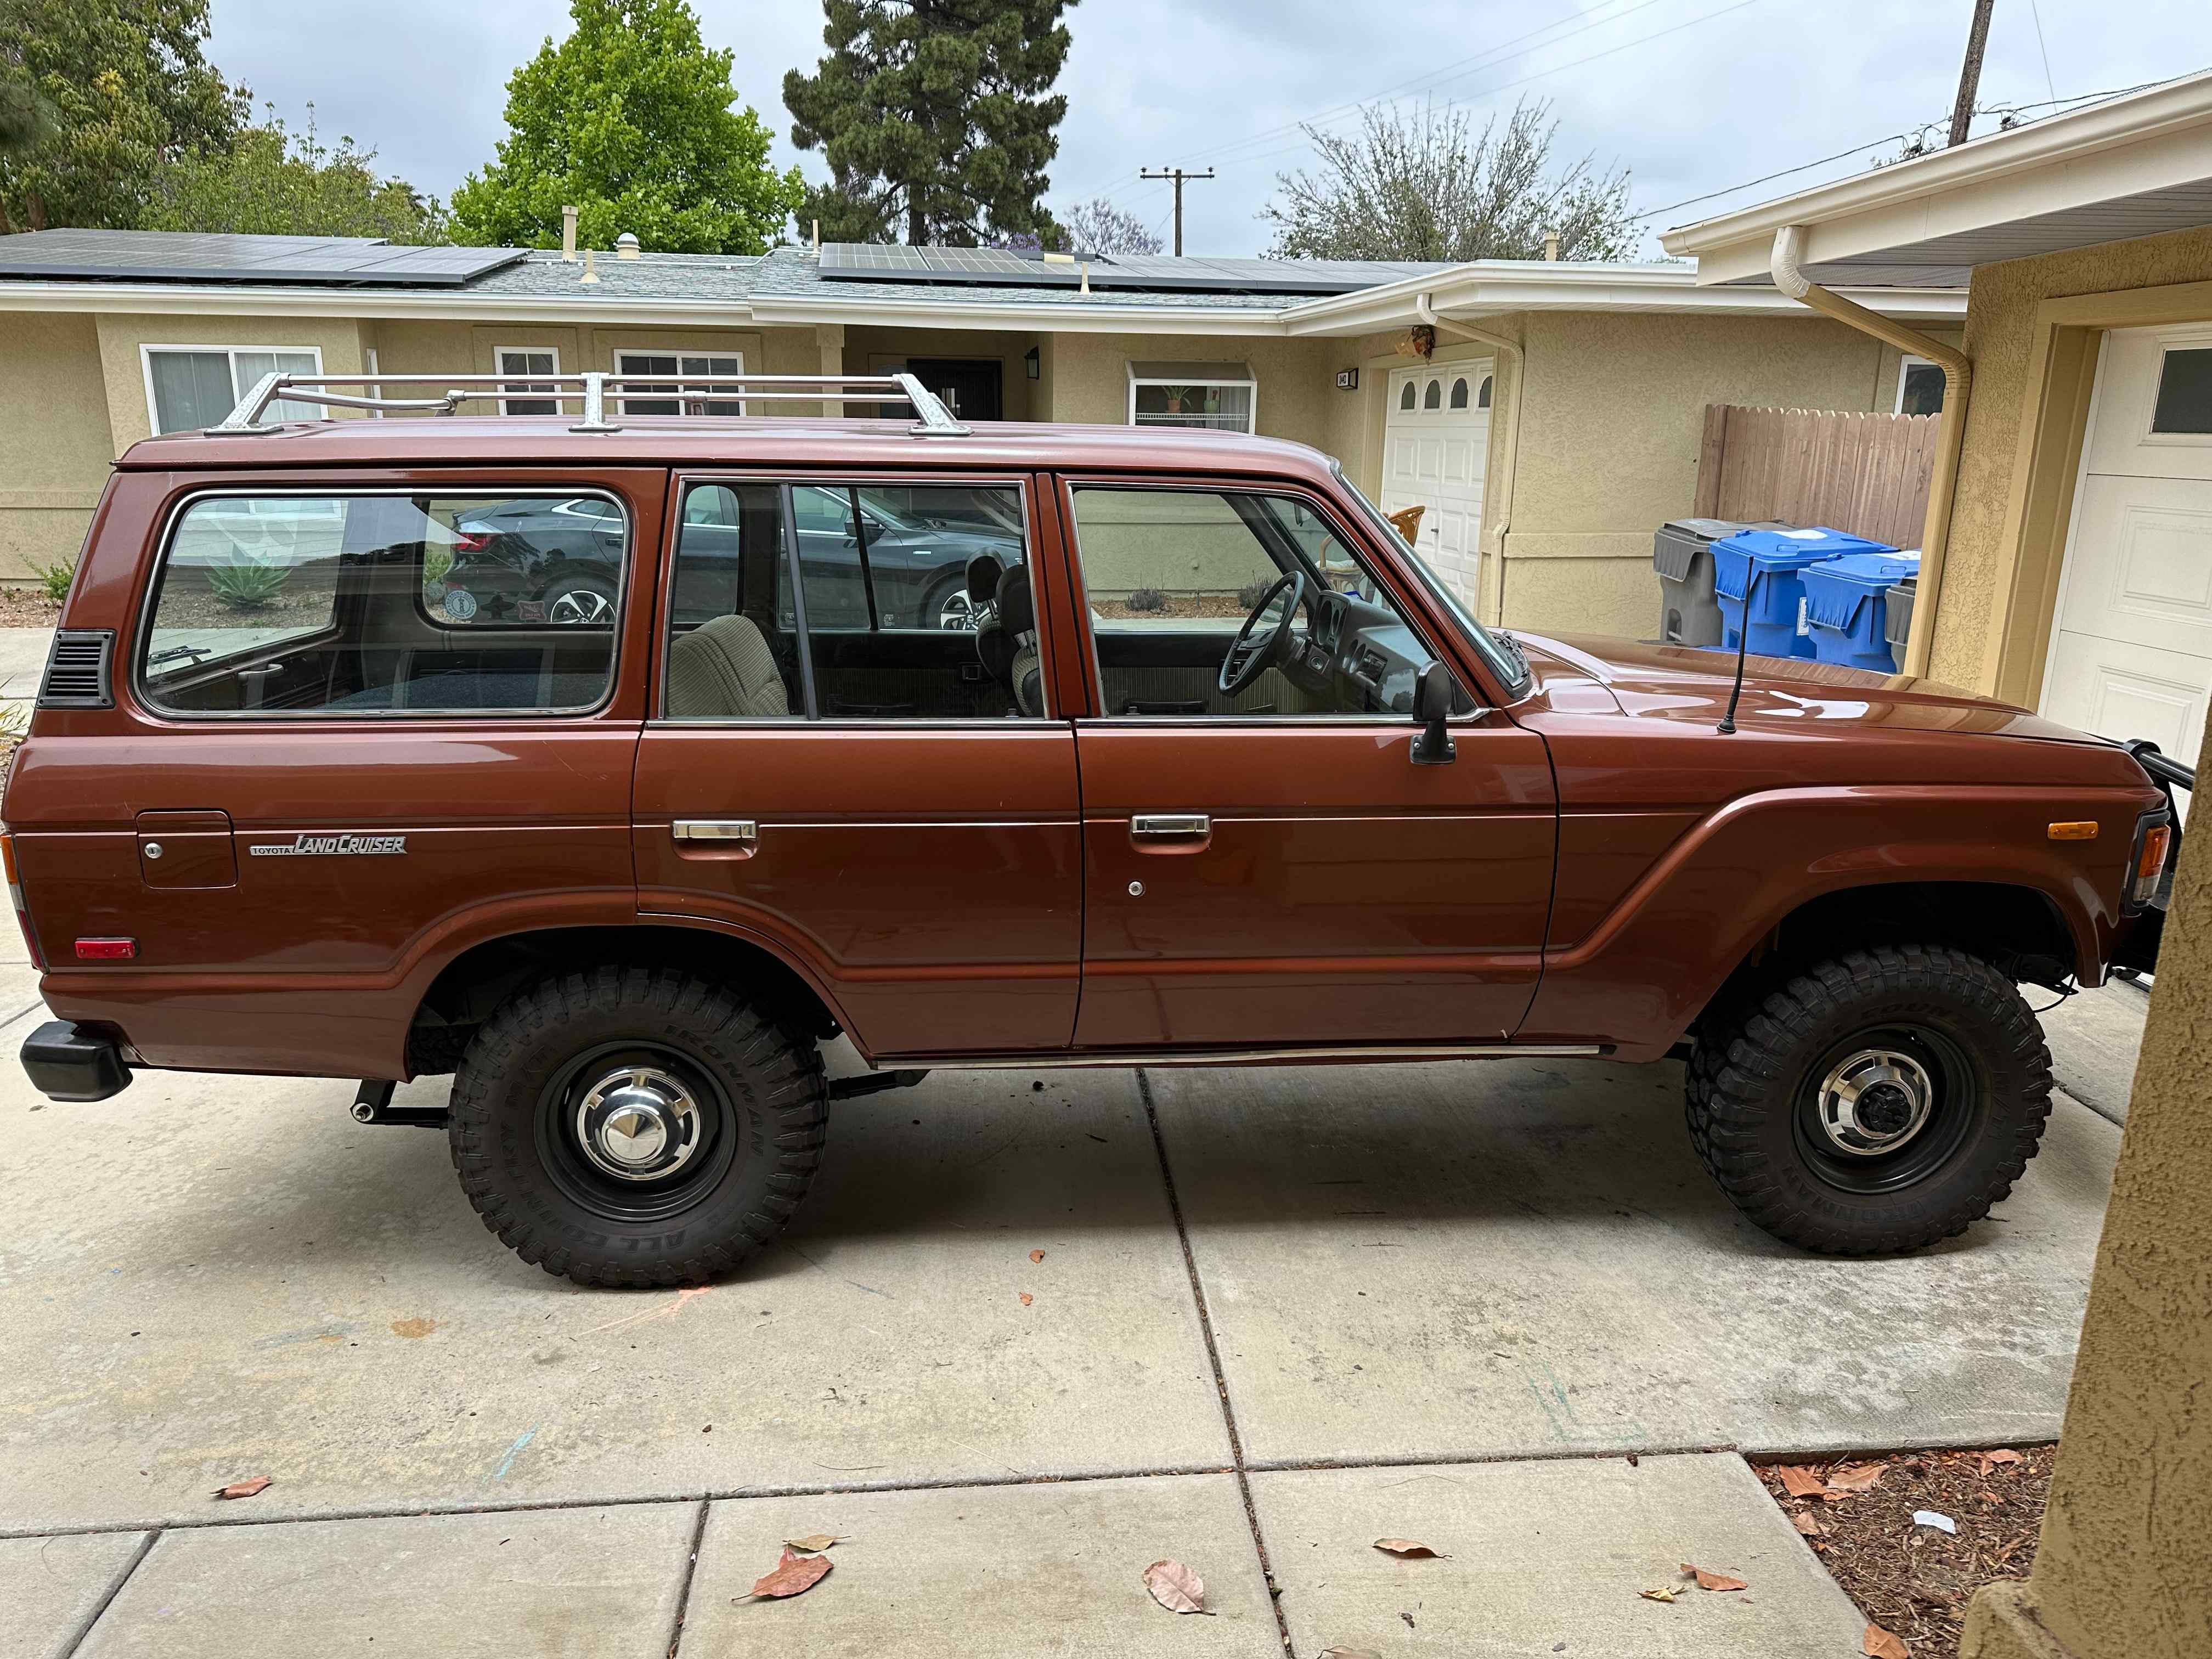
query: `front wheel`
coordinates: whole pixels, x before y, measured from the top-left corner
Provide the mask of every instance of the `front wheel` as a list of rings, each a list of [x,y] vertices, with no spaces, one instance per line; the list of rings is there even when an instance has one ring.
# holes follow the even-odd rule
[[[460,1063],[450,1103],[450,1148],[465,1193],[489,1229],[525,1260],[582,1284],[624,1285],[693,1285],[726,1273],[782,1228],[812,1182],[824,1139],[828,1094],[819,1054],[720,985],[676,972],[609,967],[547,979],[520,993],[485,1020]]]
[[[1692,1145],[1727,1195],[1751,1220],[1778,1238],[1827,1255],[1860,1255],[1906,1252],[1960,1233],[2006,1196],[2037,1150],[2050,1110],[2051,1060],[2039,1024],[2012,982],[1981,959],[1947,946],[1875,946],[1818,964],[1702,1022],[1688,1065],[1685,1091]]]
[[[615,591],[611,585],[596,577],[570,575],[562,577],[547,590],[544,602],[544,620],[550,624],[562,626],[609,626],[615,616]]]

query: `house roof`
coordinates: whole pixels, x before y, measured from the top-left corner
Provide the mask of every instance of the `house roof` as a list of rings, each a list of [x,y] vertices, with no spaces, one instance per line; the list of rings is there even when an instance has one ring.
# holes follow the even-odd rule
[[[757,256],[645,253],[629,259],[596,254],[590,269],[545,250],[467,250],[499,259],[458,283],[386,279],[361,247],[329,253],[330,239],[229,239],[302,243],[291,256],[265,248],[253,273],[216,279],[201,262],[161,263],[163,233],[68,231],[0,238],[0,309],[438,318],[745,327],[847,323],[1046,331],[1121,331],[1243,336],[1350,335],[1402,326],[1417,319],[1423,295],[1443,315],[1472,317],[1529,309],[1796,312],[1796,305],[1768,286],[1705,293],[1690,265],[1489,260],[1449,265],[1405,262],[1190,261],[1221,269],[1207,283],[1163,289],[1067,286],[1063,266],[1034,285],[931,280],[910,269],[894,279],[825,273],[814,251],[787,247]],[[1866,302],[1898,315],[1936,321],[1963,315],[1964,291],[1909,289],[1869,295]],[[314,277],[298,273],[307,260],[349,259],[344,271]],[[68,258],[44,258],[41,238],[71,238]],[[1273,268],[1287,273],[1279,291],[1257,287]],[[108,263],[100,275],[89,269],[102,251],[85,239],[102,239]]]
[[[2198,74],[1667,232],[1662,243],[1671,253],[1695,256],[1701,285],[1766,280],[1775,232],[1788,226],[1802,228],[1801,265],[1808,277],[1825,284],[1963,283],[1974,265],[2212,224],[2212,72]]]

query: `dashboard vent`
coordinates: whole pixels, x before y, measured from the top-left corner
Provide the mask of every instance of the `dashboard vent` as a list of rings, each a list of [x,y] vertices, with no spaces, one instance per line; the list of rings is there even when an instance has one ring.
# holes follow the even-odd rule
[[[108,630],[59,630],[55,636],[37,700],[40,708],[105,709],[112,707],[111,680],[114,634]]]

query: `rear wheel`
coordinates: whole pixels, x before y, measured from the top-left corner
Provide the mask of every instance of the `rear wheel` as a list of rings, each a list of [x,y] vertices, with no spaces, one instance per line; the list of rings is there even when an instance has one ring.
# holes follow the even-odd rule
[[[564,626],[610,625],[616,612],[613,586],[596,577],[568,575],[557,580],[546,592],[545,619],[548,623]]]
[[[812,1182],[824,1139],[828,1098],[819,1054],[722,986],[672,971],[606,968],[546,980],[520,993],[483,1023],[459,1066],[450,1105],[449,1145],[465,1193],[489,1227],[526,1261],[583,1284],[645,1285],[695,1285],[727,1272],[782,1228]]]
[[[1701,1025],[1685,1079],[1692,1142],[1726,1194],[1749,1218],[1775,1237],[1821,1253],[1857,1255],[1909,1251],[1960,1232],[2005,1197],[2036,1152],[2050,1109],[2050,1057],[2038,1023],[2012,982],[1981,959],[1948,947],[1904,945],[1860,951],[1820,963],[1710,1016]]]

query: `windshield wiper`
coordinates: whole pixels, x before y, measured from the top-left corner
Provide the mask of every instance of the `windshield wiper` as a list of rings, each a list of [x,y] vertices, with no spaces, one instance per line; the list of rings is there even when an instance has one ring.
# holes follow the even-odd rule
[[[192,659],[196,666],[198,660],[211,655],[210,648],[180,645],[151,653],[146,660],[149,667],[187,657]]]

